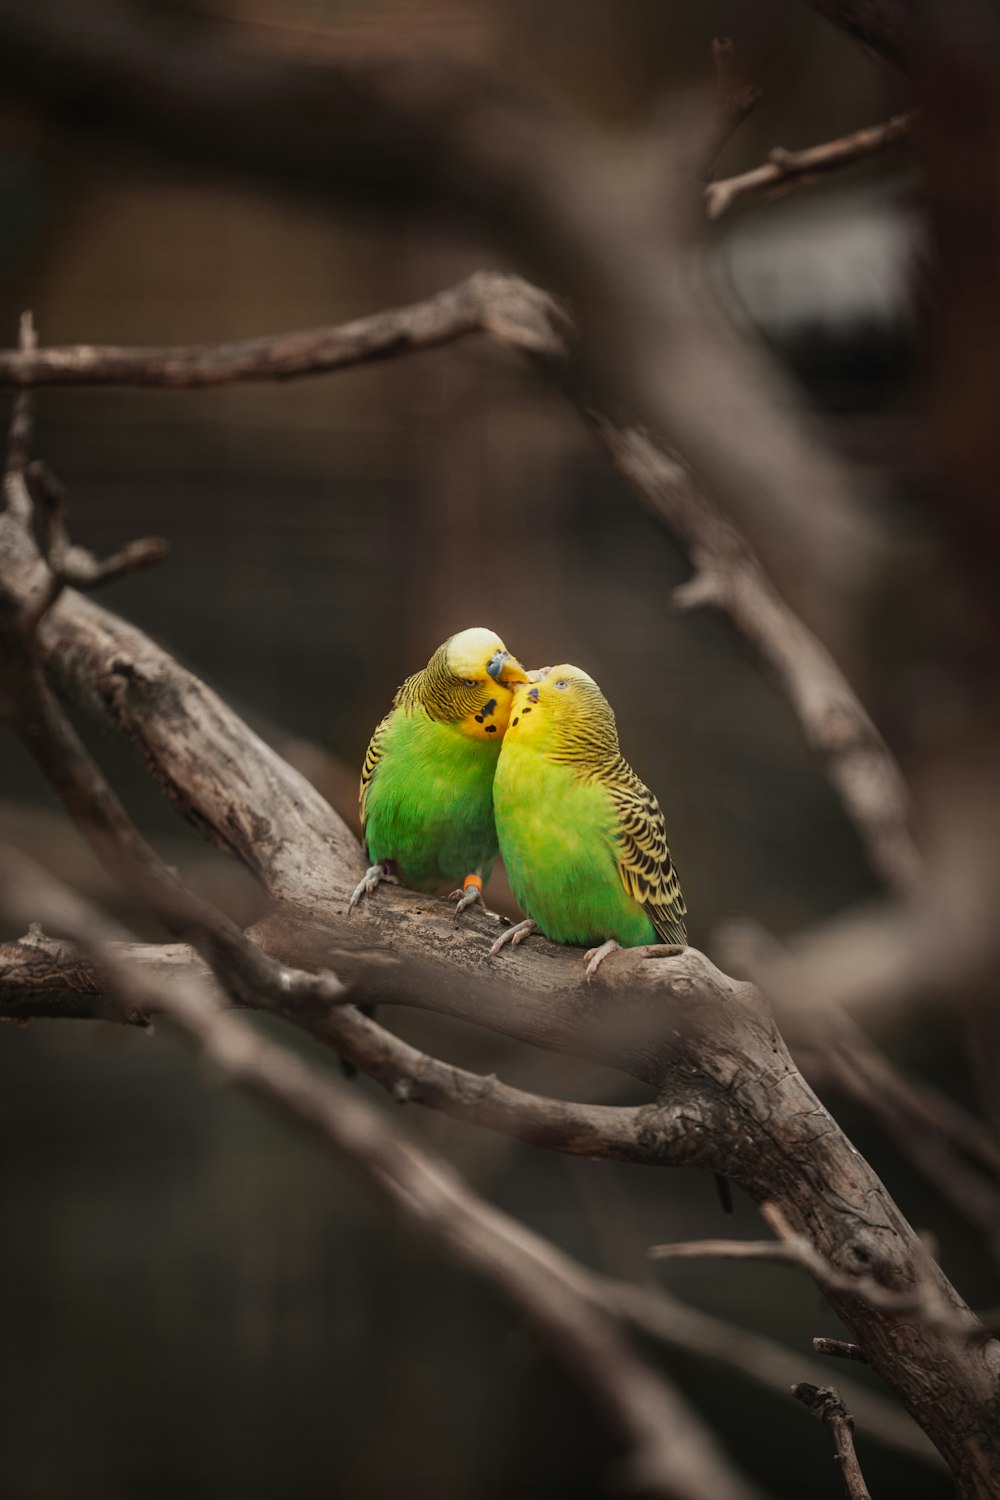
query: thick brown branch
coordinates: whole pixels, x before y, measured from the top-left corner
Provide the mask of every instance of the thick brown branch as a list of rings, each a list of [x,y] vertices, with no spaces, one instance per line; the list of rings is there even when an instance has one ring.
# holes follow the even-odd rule
[[[710,219],[716,220],[722,217],[738,199],[750,195],[783,193],[812,182],[828,173],[880,154],[913,131],[917,117],[913,111],[897,115],[878,125],[864,128],[834,140],[794,152],[778,148],[772,150],[766,163],[738,175],[714,181],[706,186],[706,209]]]
[[[318,1008],[289,1003],[283,1013],[333,1047],[344,1059],[385,1087],[399,1103],[416,1103],[551,1150],[597,1158],[663,1162],[668,1138],[683,1133],[683,1119],[658,1106],[615,1107],[578,1104],[527,1092],[439,1060],[415,1048],[350,1007],[326,1013]],[[159,1012],[107,1014],[100,977],[72,948],[37,935],[16,943],[0,944],[0,1018],[23,1021],[44,1018],[109,1019],[141,1024]],[[212,979],[208,967],[186,944],[154,945],[121,945],[114,951],[128,966],[165,982],[179,983],[193,976],[203,983]],[[274,997],[268,997],[267,1008],[276,1009]]]

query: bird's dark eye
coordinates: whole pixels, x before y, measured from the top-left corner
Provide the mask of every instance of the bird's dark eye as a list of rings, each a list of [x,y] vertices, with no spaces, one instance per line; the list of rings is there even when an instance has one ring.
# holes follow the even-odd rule
[[[460,680],[466,685],[471,687],[477,685],[477,679],[464,678]]]
[[[562,679],[557,681],[554,685],[556,689],[563,690],[567,689],[569,685],[568,680]]]

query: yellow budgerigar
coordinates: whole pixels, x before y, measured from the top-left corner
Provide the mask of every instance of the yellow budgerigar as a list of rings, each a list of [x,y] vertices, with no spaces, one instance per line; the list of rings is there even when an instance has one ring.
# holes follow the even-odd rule
[[[650,943],[686,944],[685,905],[670,854],[663,816],[657,801],[621,754],[613,710],[592,677],[572,665],[560,665],[517,687],[496,770],[494,804],[499,845],[513,892],[527,920],[507,930],[492,947],[492,954],[538,930],[557,943],[593,945],[586,956],[588,979],[612,950]]]
[[[436,650],[425,668],[408,678],[397,691],[390,712],[377,726],[365,756],[360,791],[363,836],[371,865],[352,895],[350,910],[383,880],[397,881],[418,890],[432,892],[460,885],[458,911],[477,900],[498,851],[493,806],[494,772],[509,716],[513,685],[528,679],[495,632],[478,626],[453,635]]]

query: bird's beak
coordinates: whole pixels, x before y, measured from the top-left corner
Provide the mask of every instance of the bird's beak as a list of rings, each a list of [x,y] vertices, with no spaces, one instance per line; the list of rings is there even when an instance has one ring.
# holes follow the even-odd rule
[[[521,665],[508,651],[497,651],[489,662],[486,669],[489,675],[500,684],[509,687],[513,684],[528,682],[528,677]]]

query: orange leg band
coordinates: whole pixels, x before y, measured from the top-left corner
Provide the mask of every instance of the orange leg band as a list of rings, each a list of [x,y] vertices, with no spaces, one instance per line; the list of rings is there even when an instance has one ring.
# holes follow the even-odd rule
[[[471,887],[476,887],[481,893],[483,889],[483,880],[478,874],[470,873],[465,878],[463,882],[463,890],[467,890]]]

